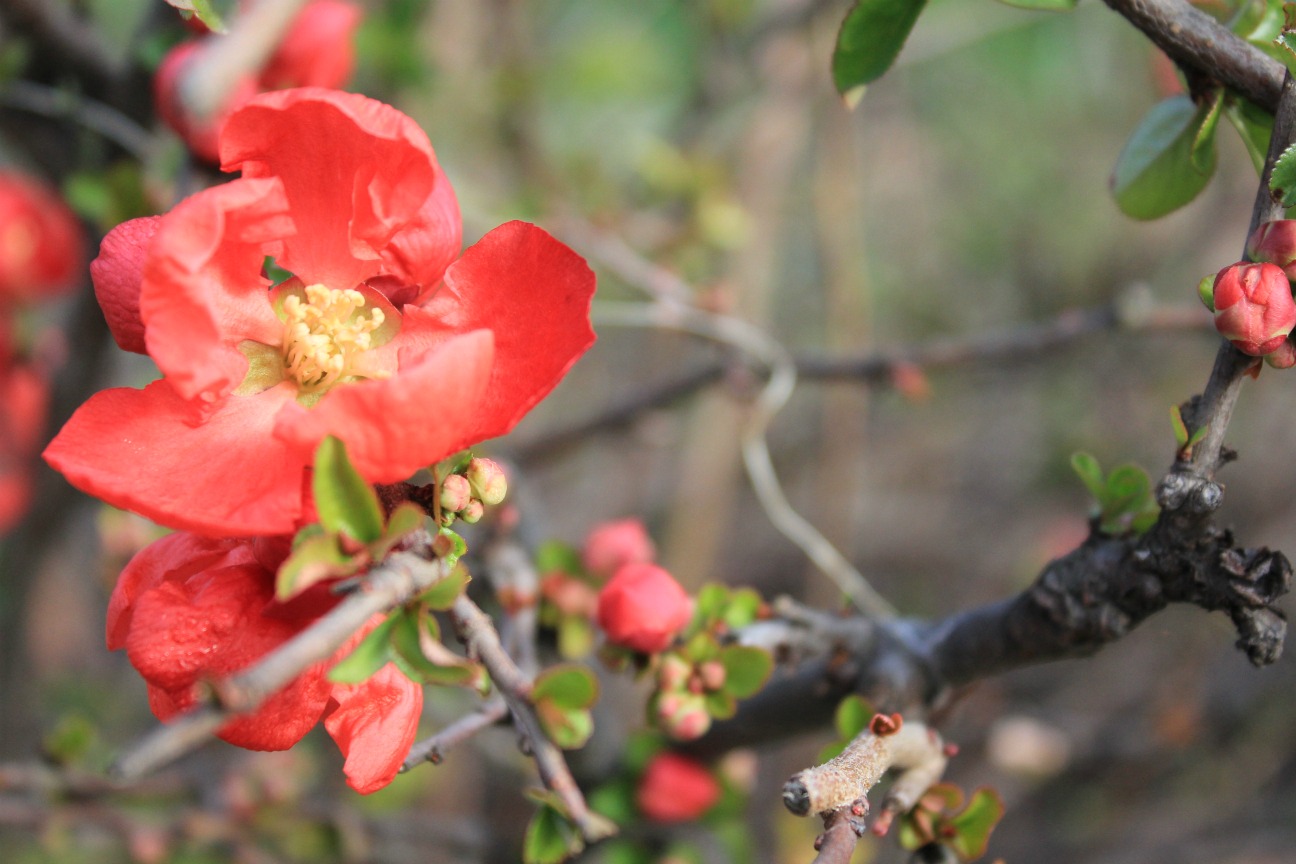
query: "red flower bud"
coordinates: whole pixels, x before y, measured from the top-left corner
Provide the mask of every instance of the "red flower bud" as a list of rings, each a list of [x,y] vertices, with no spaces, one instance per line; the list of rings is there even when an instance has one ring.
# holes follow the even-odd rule
[[[1247,255],[1252,261],[1272,263],[1282,268],[1289,279],[1296,278],[1296,220],[1283,219],[1267,222],[1257,227],[1247,242]]]
[[[71,287],[82,266],[83,241],[81,227],[72,212],[52,190],[34,180],[13,172],[3,171],[0,175],[0,308],[15,303],[29,303],[50,295],[58,294]]]
[[[1252,356],[1262,356],[1278,349],[1296,324],[1296,303],[1293,299],[1289,280],[1281,268],[1271,263],[1250,264],[1238,263],[1222,269],[1216,276],[1213,293],[1216,329],[1241,351]]]
[[[1285,340],[1273,351],[1264,356],[1265,364],[1277,369],[1284,369],[1296,366],[1296,344],[1289,338]]]
[[[622,566],[599,593],[597,621],[611,643],[645,653],[654,653],[665,649],[689,621],[692,614],[692,600],[666,570],[651,564],[639,563]]]
[[[651,562],[655,556],[654,546],[642,522],[635,517],[598,524],[590,533],[585,542],[582,561],[589,572],[602,577],[610,576],[626,564]]]
[[[636,794],[636,801],[641,811],[650,819],[660,822],[676,822],[689,821],[699,818],[719,800],[721,791],[719,783],[707,768],[697,761],[674,753],[665,752],[657,755],[650,761],[640,782]]]

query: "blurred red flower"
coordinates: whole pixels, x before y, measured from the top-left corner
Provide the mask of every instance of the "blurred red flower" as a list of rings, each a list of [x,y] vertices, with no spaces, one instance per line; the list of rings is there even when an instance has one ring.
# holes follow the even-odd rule
[[[72,212],[57,194],[40,182],[13,171],[0,171],[0,307],[28,304],[61,294],[74,286],[83,266],[82,252],[84,241],[81,226]]]
[[[655,556],[655,547],[642,522],[634,517],[600,523],[594,527],[586,538],[582,553],[582,558],[585,568],[593,574],[602,577],[610,576],[625,564],[651,562]]]
[[[456,200],[424,134],[410,118],[385,105],[355,94],[308,88],[261,94],[231,116],[221,136],[222,169],[244,176],[193,195],[164,216],[133,220],[111,231],[91,269],[98,297],[120,346],[149,353],[165,376],[142,390],[119,388],[98,393],[79,409],[45,452],[46,459],[82,490],[171,527],[222,536],[281,534],[299,527],[308,470],[316,445],[329,434],[343,439],[356,469],[371,483],[395,482],[469,445],[505,433],[550,390],[595,339],[587,318],[595,277],[579,256],[535,226],[514,221],[492,231],[460,257],[461,228]],[[295,274],[276,283],[278,267]]]
[[[598,596],[597,621],[610,643],[644,653],[652,653],[664,650],[688,623],[692,615],[692,600],[671,575],[660,567],[645,563],[624,564],[603,587]]]
[[[0,535],[11,528],[25,513],[30,499],[34,462],[43,436],[48,398],[48,383],[35,367],[17,362],[8,353],[5,335],[0,332]],[[7,326],[0,315],[0,328]]]
[[[163,537],[138,553],[121,574],[109,603],[106,638],[109,650],[125,649],[130,661],[147,683],[151,709],[163,722],[196,705],[200,682],[224,677],[243,670],[303,630],[338,601],[322,586],[282,604],[274,598],[274,574],[290,548],[287,538],[213,539],[182,532]],[[250,713],[227,722],[217,734],[227,742],[252,750],[283,750],[295,745],[321,718],[344,756],[347,782],[360,793],[373,792],[391,782],[412,745],[423,704],[422,689],[390,664],[359,685],[333,684],[325,677],[330,666],[349,652],[382,618],[377,616],[330,659],[312,666]]]
[[[721,793],[720,785],[710,771],[702,764],[690,758],[670,752],[662,752],[653,757],[639,783],[636,793],[636,801],[641,811],[650,819],[660,822],[682,822],[698,819],[719,800]]]

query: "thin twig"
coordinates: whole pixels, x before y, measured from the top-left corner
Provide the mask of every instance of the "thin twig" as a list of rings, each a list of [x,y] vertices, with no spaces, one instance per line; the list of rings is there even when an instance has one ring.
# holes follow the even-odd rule
[[[856,832],[848,815],[843,811],[834,811],[824,815],[824,832],[816,839],[817,855],[811,864],[850,864],[859,836]]]
[[[450,612],[457,633],[466,646],[470,656],[482,663],[513,716],[515,726],[529,748],[545,787],[559,796],[573,822],[587,842],[594,842],[615,833],[616,826],[589,809],[561,751],[544,733],[529,698],[532,682],[519,668],[504,648],[490,618],[464,594],[456,600]]]
[[[673,329],[731,345],[770,369],[770,378],[758,397],[741,435],[741,450],[750,481],[765,512],[777,529],[801,549],[822,572],[865,614],[878,619],[894,618],[896,611],[819,531],[792,508],[783,491],[772,465],[765,434],[772,420],[786,403],[796,384],[796,367],[785,349],[754,325],[736,318],[705,312],[676,304],[658,304],[622,303],[595,304],[592,317],[596,324]]]
[[[510,712],[505,700],[497,699],[486,703],[446,727],[440,732],[414,745],[400,770],[403,774],[424,762],[439,764],[448,752],[481,731],[502,721]]]
[[[254,710],[264,701],[314,664],[329,658],[375,614],[388,611],[418,595],[444,576],[447,570],[439,559],[429,559],[430,547],[425,543],[418,548],[395,553],[364,576],[356,590],[303,631],[245,671],[214,684],[211,701],[193,709],[164,726],[159,727],[126,752],[110,770],[117,779],[128,781],[138,778],[196,748],[233,716]]]
[[[194,116],[202,118],[216,115],[242,78],[257,73],[264,65],[307,0],[260,0],[236,17],[227,35],[210,37],[188,65],[178,86],[184,104]]]
[[[105,104],[69,91],[23,80],[12,80],[0,85],[0,106],[16,109],[56,119],[68,119],[114,142],[140,162],[147,161],[153,140],[149,132],[125,114]]]

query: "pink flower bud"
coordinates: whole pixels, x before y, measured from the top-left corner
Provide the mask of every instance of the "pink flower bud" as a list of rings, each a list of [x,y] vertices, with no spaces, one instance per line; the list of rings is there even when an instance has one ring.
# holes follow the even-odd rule
[[[476,497],[485,505],[492,506],[501,503],[507,494],[507,479],[502,468],[493,459],[475,458],[470,461],[465,475]]]
[[[648,818],[658,822],[679,822],[695,820],[716,804],[722,794],[719,783],[707,768],[695,760],[669,752],[664,752],[652,757],[640,781],[636,794],[637,806]]]
[[[468,481],[463,475],[453,474],[442,480],[440,496],[440,504],[443,510],[456,513],[465,509],[472,499],[472,490]]]
[[[1289,279],[1296,278],[1296,220],[1283,219],[1264,223],[1255,230],[1247,242],[1247,255],[1252,261],[1273,263],[1283,269]]]
[[[541,595],[554,605],[563,614],[590,618],[594,617],[597,604],[597,596],[591,586],[579,579],[562,572],[553,572],[543,577],[540,584]]]
[[[654,546],[642,522],[634,517],[602,523],[595,526],[586,539],[583,552],[583,563],[590,573],[603,577],[610,576],[626,564],[651,562],[655,556]]]
[[[657,718],[659,728],[672,739],[683,741],[693,740],[702,736],[710,727],[712,718],[707,710],[702,696],[685,692],[674,692],[660,698],[657,705]]]
[[[687,685],[689,678],[692,673],[692,665],[677,654],[672,653],[663,657],[658,672],[658,683],[661,690],[666,691],[683,690]]]
[[[460,517],[466,524],[475,524],[484,516],[484,506],[482,502],[474,498],[460,511]]]
[[[1250,264],[1238,263],[1222,269],[1216,276],[1213,293],[1216,329],[1241,351],[1252,356],[1262,356],[1277,349],[1296,325],[1296,303],[1293,299],[1289,280],[1281,268],[1271,263]]]
[[[704,688],[708,691],[717,691],[723,687],[726,679],[726,671],[724,666],[721,662],[713,660],[703,663],[700,667],[699,672]]]
[[[1296,345],[1289,337],[1274,350],[1265,356],[1264,360],[1267,365],[1277,369],[1284,369],[1296,366]]]
[[[654,653],[665,649],[688,623],[692,615],[692,600],[670,574],[662,568],[649,564],[638,563],[624,565],[600,591],[597,614],[598,623],[611,643],[645,653]]]

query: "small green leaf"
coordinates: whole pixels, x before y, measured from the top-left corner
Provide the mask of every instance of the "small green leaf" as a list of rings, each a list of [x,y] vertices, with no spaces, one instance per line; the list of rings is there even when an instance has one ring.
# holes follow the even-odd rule
[[[1277,195],[1284,207],[1296,206],[1296,143],[1283,151],[1275,163],[1270,179],[1269,187],[1271,191]]]
[[[332,682],[342,684],[358,684],[366,680],[394,658],[391,643],[391,636],[401,616],[392,615],[380,624],[363,639],[355,649],[331,669],[327,677]]]
[[[1104,509],[1114,512],[1128,512],[1133,505],[1141,503],[1150,493],[1150,479],[1144,470],[1134,464],[1122,464],[1113,469],[1107,478],[1104,502]]]
[[[330,533],[312,533],[295,542],[292,553],[280,566],[276,576],[276,599],[282,602],[294,597],[320,581],[345,577],[356,573],[371,560],[367,554],[348,556],[340,548],[337,535]]]
[[[557,645],[560,655],[566,659],[575,659],[587,656],[595,645],[595,631],[590,621],[580,615],[563,615],[557,625]]]
[[[1031,10],[1064,12],[1074,10],[1079,0],[1000,0],[1007,5]]]
[[[704,694],[704,704],[708,714],[713,718],[722,720],[732,718],[737,712],[737,700],[726,691],[714,691]]]
[[[419,600],[429,608],[439,611],[444,611],[449,609],[464,591],[471,580],[471,576],[463,566],[455,566],[448,575],[432,585],[420,595]]]
[[[223,33],[228,32],[224,17],[234,11],[232,0],[165,0],[168,4],[183,12],[187,12],[196,17],[214,33]]]
[[[397,506],[388,518],[384,536],[391,538],[404,537],[422,528],[427,515],[421,507],[414,503],[406,501]]]
[[[873,716],[877,713],[873,705],[865,698],[857,694],[850,694],[839,703],[834,715],[834,726],[839,736],[845,741],[853,740],[857,736],[867,727]]]
[[[1073,454],[1071,458],[1071,466],[1087,488],[1094,500],[1098,502],[1102,502],[1106,489],[1103,474],[1097,459],[1088,453],[1081,451]]]
[[[373,487],[364,480],[351,464],[342,441],[334,436],[328,436],[320,444],[316,452],[312,483],[315,501],[321,523],[330,531],[345,534],[363,543],[369,543],[381,538],[383,531],[383,517],[380,503]]]
[[[1258,175],[1262,172],[1272,133],[1274,115],[1243,99],[1226,105],[1226,116],[1238,133]]]
[[[729,695],[737,699],[748,698],[760,690],[764,685],[772,673],[774,664],[772,656],[764,650],[747,646],[727,646],[721,650],[719,659],[726,671],[723,689]]]
[[[832,58],[833,79],[839,93],[846,96],[881,77],[893,64],[915,23],[925,6],[925,0],[859,0],[848,13],[841,26]]]
[[[1198,108],[1188,96],[1179,95],[1162,101],[1149,111],[1132,134],[1121,153],[1111,179],[1112,192],[1122,212],[1136,219],[1151,220],[1167,214],[1188,203],[1204,189],[1213,173],[1216,159],[1213,132],[1218,120],[1219,106],[1216,100]]]
[[[522,856],[524,864],[559,864],[583,850],[584,844],[577,829],[553,807],[546,803],[539,807],[528,826],[524,839]]]
[[[721,619],[729,603],[730,592],[725,586],[714,583],[709,583],[702,586],[697,595],[695,619],[700,619],[702,629],[708,629]]]
[[[535,559],[536,569],[542,574],[561,572],[573,575],[579,575],[585,573],[580,553],[575,547],[557,540],[549,540],[540,544],[535,553]]]
[[[1188,443],[1189,435],[1185,424],[1183,420],[1180,406],[1176,405],[1171,407],[1170,412],[1171,423],[1177,447],[1181,449]]]
[[[532,697],[534,701],[547,700],[564,709],[579,709],[588,708],[597,700],[599,691],[597,679],[587,667],[573,664],[564,664],[549,668],[536,678],[532,688]]]
[[[591,713],[585,709],[565,709],[558,705],[551,699],[542,699],[535,702],[536,714],[547,736],[558,746],[563,749],[579,749],[588,741],[593,732],[593,722]]]
[[[1004,813],[1004,806],[1000,797],[993,789],[982,787],[974,792],[966,808],[949,822],[958,833],[948,842],[965,861],[972,861],[984,854],[992,831]]]
[[[759,593],[750,588],[741,588],[731,592],[728,605],[723,614],[723,623],[731,630],[736,630],[747,626],[755,621],[759,612],[763,601]]]

